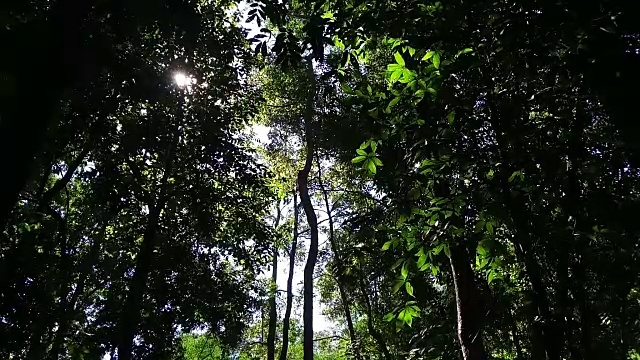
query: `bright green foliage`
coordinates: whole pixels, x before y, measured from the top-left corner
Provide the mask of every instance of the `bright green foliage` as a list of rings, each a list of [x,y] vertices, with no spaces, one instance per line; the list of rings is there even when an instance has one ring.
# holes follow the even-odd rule
[[[205,335],[184,335],[182,338],[182,345],[184,349],[184,360],[225,360],[231,358],[226,353],[221,342],[214,338],[209,337]]]

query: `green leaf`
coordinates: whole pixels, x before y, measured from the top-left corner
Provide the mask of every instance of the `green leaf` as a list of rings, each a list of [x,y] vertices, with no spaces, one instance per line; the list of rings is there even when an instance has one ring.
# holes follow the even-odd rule
[[[487,249],[484,246],[482,242],[480,242],[477,247],[477,253],[481,255],[482,257],[486,257],[487,253]]]
[[[478,268],[478,269],[482,269],[487,266],[489,262],[489,258],[484,257],[480,258],[481,257],[476,257],[476,264]]]
[[[408,49],[410,56],[414,56],[414,55],[416,51],[414,48],[410,47],[408,47]]]
[[[433,95],[436,95],[437,93],[435,89],[430,87],[425,90]]]
[[[357,154],[359,155],[366,156],[367,154],[364,150],[360,149],[356,149]]]
[[[386,242],[385,242],[382,248],[383,252],[384,251],[388,250],[391,246],[393,241],[391,240]]]
[[[418,268],[422,268],[422,267],[426,262],[427,258],[426,254],[423,253],[419,258],[417,262],[417,266]]]
[[[397,104],[400,100],[400,97],[394,97],[390,102],[388,106],[390,108],[391,108]]]
[[[330,11],[325,12],[322,16],[321,14],[321,18],[326,19],[332,19],[333,17],[333,13]]]
[[[377,166],[381,166],[383,165],[382,161],[378,158],[377,157],[373,157],[372,159],[375,165]]]
[[[450,249],[448,245],[446,243],[443,248],[444,252],[447,257],[450,257],[451,256],[450,251]]]
[[[375,152],[377,148],[378,143],[376,142],[378,141],[372,141],[370,145],[371,148],[373,152]]]
[[[433,64],[436,69],[439,69],[440,65],[440,55],[437,53],[435,53],[432,60]]]
[[[488,281],[489,284],[491,284],[493,280],[497,277],[497,275],[496,271],[493,270],[489,272]]]
[[[383,320],[387,322],[390,322],[394,320],[395,319],[395,315],[392,313],[388,313],[384,316]]]
[[[474,50],[471,48],[466,48],[464,49],[459,51],[456,56],[457,56],[468,53],[472,52]]]
[[[427,51],[425,55],[423,56],[422,60],[425,61],[429,60],[431,58],[435,55],[435,51],[429,50],[431,51]]]
[[[348,84],[342,83],[341,84],[341,88],[344,93],[352,95],[353,93],[354,95],[354,90],[347,85]]]
[[[390,72],[395,72],[397,70],[402,70],[403,68],[404,67],[398,64],[390,64],[387,66],[387,70]]]
[[[376,166],[374,162],[370,159],[369,159],[366,164],[367,168],[371,174],[376,174]]]
[[[397,293],[402,286],[404,285],[405,281],[403,280],[396,280],[393,282],[392,289],[393,293]]]
[[[407,292],[410,296],[414,297],[414,291],[413,286],[409,283],[411,282],[406,282],[405,284],[405,288]]]
[[[492,180],[494,176],[494,174],[495,174],[493,169],[491,169],[487,174],[487,176],[486,176],[488,180]]]
[[[410,70],[405,68],[405,69],[402,70],[402,77],[400,80],[401,83],[408,83],[412,81],[414,77],[414,73]]]
[[[390,81],[393,83],[397,81],[402,76],[403,72],[403,70],[402,69],[398,69],[393,72],[390,77]]]
[[[359,163],[363,161],[368,157],[364,156],[358,156],[354,158],[350,161],[355,164],[355,163]]]
[[[399,52],[395,52],[394,55],[396,62],[400,65],[404,67],[405,66],[405,62],[402,56]]]
[[[455,110],[454,110],[450,112],[449,113],[447,116],[448,121],[450,125],[453,124],[453,123],[455,119]]]
[[[406,324],[410,327],[412,326],[413,317],[410,315],[406,315],[406,321],[405,319]]]
[[[439,270],[437,266],[433,265],[431,265],[432,275],[435,276],[438,274],[438,270]]]
[[[406,280],[408,275],[408,269],[406,261],[402,266],[401,273],[403,279]]]
[[[486,227],[489,233],[489,234],[493,234],[494,229],[494,225],[492,221],[488,221],[487,223],[486,221]]]

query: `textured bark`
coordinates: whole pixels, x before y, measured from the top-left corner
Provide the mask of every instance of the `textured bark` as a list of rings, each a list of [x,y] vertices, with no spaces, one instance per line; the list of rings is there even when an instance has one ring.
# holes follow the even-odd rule
[[[478,292],[471,267],[469,263],[469,257],[467,251],[463,246],[457,245],[450,248],[450,262],[453,276],[456,299],[458,330],[458,337],[464,360],[482,360],[486,359],[481,330],[481,310],[478,298]]]
[[[275,360],[275,342],[277,322],[277,276],[278,250],[277,244],[274,244],[274,250],[272,262],[272,283],[273,289],[269,299],[269,323],[267,339],[267,360]],[[276,230],[279,225],[281,215],[280,204],[278,201],[277,208],[277,213],[274,225],[274,230]]]
[[[318,255],[318,222],[309,193],[308,184],[309,176],[312,165],[314,153],[314,143],[312,127],[313,117],[313,104],[315,92],[315,77],[310,59],[308,61],[308,69],[310,78],[312,83],[307,99],[304,119],[304,123],[306,142],[306,155],[305,164],[302,170],[298,171],[298,187],[302,203],[310,230],[310,242],[308,255],[304,270],[303,309],[303,360],[313,360],[314,356],[313,305],[313,277]]]
[[[293,298],[293,278],[295,266],[295,262],[298,234],[298,202],[296,189],[294,186],[293,193],[294,215],[294,222],[293,237],[289,257],[290,261],[289,266],[289,270],[287,284],[287,297],[286,308],[283,323],[283,339],[281,351],[279,358],[279,360],[286,360],[288,351],[289,339],[290,315],[291,317]]]

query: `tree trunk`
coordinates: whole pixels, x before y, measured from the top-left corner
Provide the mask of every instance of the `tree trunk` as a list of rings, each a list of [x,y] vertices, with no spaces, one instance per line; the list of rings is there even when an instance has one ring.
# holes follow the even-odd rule
[[[132,359],[133,342],[135,335],[141,316],[142,303],[147,287],[147,279],[150,272],[153,255],[153,251],[156,246],[157,232],[159,224],[161,208],[158,203],[151,211],[144,235],[140,251],[137,256],[135,270],[129,286],[127,297],[125,301],[119,330],[120,340],[118,346],[118,360],[128,360]]]
[[[333,252],[337,270],[336,279],[343,308],[355,360],[356,359],[360,359],[359,350],[351,313],[349,299],[344,284],[344,267],[338,251],[334,236],[334,226],[331,206],[330,206],[328,194],[322,181],[322,170],[319,156],[317,156],[318,174],[318,183],[322,192],[329,224],[329,241],[332,253]]]
[[[305,136],[307,145],[305,165],[302,170],[298,171],[298,187],[302,203],[310,230],[310,242],[308,255],[304,270],[303,309],[303,360],[313,360],[314,356],[313,306],[313,277],[318,255],[318,228],[317,219],[309,193],[308,182],[314,154],[314,143],[312,127],[313,117],[313,104],[315,92],[315,77],[310,58],[308,61],[308,69],[312,83],[308,93],[304,119],[305,125]]]
[[[278,252],[279,251],[277,242],[274,242],[274,248],[272,264],[272,287],[269,300],[270,313],[269,314],[269,323],[267,339],[267,360],[275,360],[275,344],[277,321],[277,274]],[[279,224],[281,215],[280,204],[278,201],[277,208],[277,213],[274,225],[274,231],[277,231]]]
[[[458,245],[450,247],[450,262],[453,276],[456,299],[458,331],[458,336],[464,360],[482,360],[486,359],[481,330],[481,317],[479,303],[477,299],[478,292],[471,267],[469,263],[469,258],[466,247]]]
[[[285,313],[283,321],[283,336],[281,352],[278,360],[286,360],[288,351],[290,318],[292,310],[293,296],[293,280],[298,234],[298,204],[296,188],[294,186],[293,192],[294,222],[293,237],[289,257],[290,258],[289,269],[287,284],[287,300]]]
[[[173,167],[173,155],[175,143],[178,141],[177,128],[176,135],[169,147],[165,161],[164,172],[157,193],[157,197],[156,204],[149,204],[150,212],[147,225],[144,233],[142,243],[136,259],[136,263],[134,273],[132,277],[121,315],[119,327],[118,360],[130,360],[132,356],[133,344],[136,331],[140,321],[142,306],[144,295],[147,289],[147,281],[150,271],[157,239],[157,232],[159,227],[160,215],[167,201],[166,194],[167,193],[166,186]]]
[[[385,360],[392,360],[392,357],[389,351],[385,341],[383,337],[379,331],[375,327],[373,320],[373,312],[371,302],[369,298],[368,292],[364,281],[361,277],[358,282],[361,291],[365,302],[367,314],[367,327],[370,334],[373,338],[378,346],[379,350],[384,356]]]
[[[67,301],[65,297],[60,306],[60,313],[58,321],[59,326],[55,334],[51,349],[48,356],[49,360],[58,360],[61,351],[71,324],[78,300],[83,294],[87,279],[93,265],[97,263],[100,256],[100,252],[102,241],[104,240],[106,228],[106,223],[105,223],[98,238],[93,241],[88,257],[82,263],[79,276],[76,287],[72,294],[71,298]]]
[[[523,112],[526,108],[514,100],[498,106],[493,95],[487,98],[487,104],[491,112],[490,121],[496,135],[501,161],[499,184],[504,197],[504,201],[516,231],[516,236],[513,242],[517,259],[523,264],[530,281],[532,293],[531,300],[536,312],[535,316],[542,320],[541,329],[545,355],[547,360],[555,360],[560,359],[560,350],[559,345],[563,339],[558,339],[551,317],[548,295],[544,287],[540,266],[534,257],[533,250],[533,237],[535,229],[530,223],[529,214],[525,201],[519,193],[509,185],[508,177],[515,171],[520,170],[519,166],[529,166],[522,163],[520,151],[521,147],[517,141],[510,147],[505,134],[517,134],[520,130],[513,125],[513,119],[518,119],[524,117]],[[532,353],[537,353],[538,349],[532,349]],[[535,330],[536,325],[532,324]]]

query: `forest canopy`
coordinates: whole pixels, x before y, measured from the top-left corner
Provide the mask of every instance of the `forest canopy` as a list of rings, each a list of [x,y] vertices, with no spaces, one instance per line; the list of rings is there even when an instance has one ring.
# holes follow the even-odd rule
[[[0,4],[0,151],[3,179],[0,197],[0,358],[7,359],[361,360],[432,359],[576,360],[640,358],[640,144],[635,102],[640,96],[640,28],[633,1],[486,0],[466,1],[147,0],[143,1],[28,0]]]

